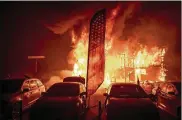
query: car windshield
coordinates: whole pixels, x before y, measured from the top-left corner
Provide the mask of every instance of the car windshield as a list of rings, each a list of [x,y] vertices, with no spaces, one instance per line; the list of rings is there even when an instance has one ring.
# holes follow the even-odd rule
[[[173,83],[177,90],[180,96],[181,94],[181,83],[180,82],[178,83]]]
[[[2,89],[3,93],[14,93],[21,89],[21,87],[24,81],[24,79],[9,79],[11,80],[8,79],[6,80],[0,80],[0,88]]]
[[[79,95],[79,84],[56,84],[50,87],[45,95],[48,96],[56,97],[61,96],[75,96]]]
[[[85,84],[85,79],[81,77],[66,77],[68,78],[64,78],[63,82],[79,82],[83,84]]]
[[[112,86],[110,93],[110,96],[113,97],[120,97],[135,98],[144,98],[148,97],[147,95],[141,87],[136,85],[116,85]]]

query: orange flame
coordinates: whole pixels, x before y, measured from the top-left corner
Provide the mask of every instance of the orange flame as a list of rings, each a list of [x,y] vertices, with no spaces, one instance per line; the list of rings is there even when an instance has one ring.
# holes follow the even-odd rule
[[[124,80],[123,76],[119,77],[115,76],[115,72],[119,69],[125,68],[126,67],[130,67],[134,69],[136,77],[137,76],[143,74],[147,74],[145,69],[140,68],[142,67],[146,68],[153,65],[161,65],[163,61],[162,57],[160,56],[164,56],[166,51],[167,50],[163,49],[157,47],[147,48],[147,46],[141,47],[137,54],[131,54],[131,50],[129,49],[130,43],[125,46],[126,48],[122,51],[115,50],[113,47],[114,35],[112,34],[113,24],[114,24],[116,15],[117,15],[120,8],[118,7],[112,11],[111,16],[108,20],[107,18],[106,29],[105,52],[106,57],[105,66],[105,80],[104,82],[106,86],[110,84],[113,80],[111,79],[120,79]],[[75,61],[73,69],[73,74],[71,75],[81,76],[86,78],[87,67],[88,41],[88,30],[85,26],[82,31],[82,32],[81,36],[77,36],[73,30],[71,34],[73,46],[74,46],[73,53]],[[165,69],[161,66],[159,77],[158,75],[159,80],[165,80]]]

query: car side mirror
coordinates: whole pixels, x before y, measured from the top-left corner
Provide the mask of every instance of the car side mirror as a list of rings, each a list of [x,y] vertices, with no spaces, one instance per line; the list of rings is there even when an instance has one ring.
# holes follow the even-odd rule
[[[22,92],[24,92],[22,93],[26,92],[30,91],[30,88],[24,88]]]
[[[169,95],[175,95],[175,92],[168,92]]]
[[[108,93],[103,93],[103,96],[108,97]]]

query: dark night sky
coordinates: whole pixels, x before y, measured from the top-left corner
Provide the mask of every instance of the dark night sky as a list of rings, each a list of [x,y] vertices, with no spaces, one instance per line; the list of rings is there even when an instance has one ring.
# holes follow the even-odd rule
[[[109,9],[115,7],[118,2],[63,2],[58,2],[0,2],[0,20],[1,24],[0,35],[1,42],[0,46],[1,60],[0,64],[1,72],[0,77],[4,77],[9,73],[16,75],[20,75],[26,73],[30,73],[34,71],[34,60],[28,60],[27,57],[29,55],[45,55],[46,59],[40,62],[41,66],[40,70],[44,72],[50,72],[50,71],[66,69],[68,68],[67,63],[67,56],[71,48],[71,39],[69,35],[68,31],[66,31],[62,34],[56,34],[44,25],[52,25],[57,23],[61,20],[64,21],[68,21],[76,16],[85,16],[89,19],[94,12],[99,9],[104,7]],[[177,31],[177,35],[176,40],[173,41],[174,45],[172,51],[177,55],[181,55],[181,6],[181,2],[140,2],[139,12],[136,13],[135,16],[143,16],[147,15],[153,17],[151,16],[156,15],[162,10],[168,12],[164,13],[164,18],[167,16],[167,19],[162,19],[162,24],[171,24],[175,27]],[[180,65],[179,68],[175,68],[176,70],[180,71]],[[136,24],[136,20],[134,20],[133,24]],[[125,36],[130,35],[126,32]],[[126,2],[122,3],[126,5]],[[160,14],[158,17],[160,18]]]

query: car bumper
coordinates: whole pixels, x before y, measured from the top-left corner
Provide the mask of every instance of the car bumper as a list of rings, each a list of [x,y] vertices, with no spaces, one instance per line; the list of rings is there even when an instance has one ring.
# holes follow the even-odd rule
[[[79,116],[79,114],[76,108],[75,109],[73,108],[51,108],[35,109],[36,108],[32,109],[31,108],[29,117],[30,119],[28,120],[41,120],[39,119],[48,120],[60,119],[63,120],[61,119],[66,120],[76,120]]]

